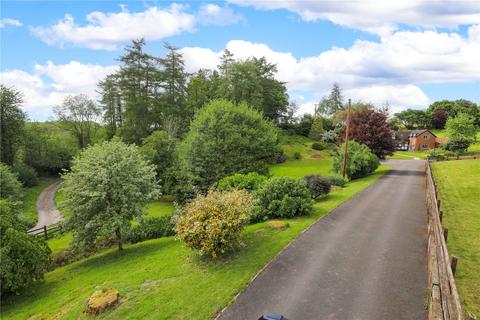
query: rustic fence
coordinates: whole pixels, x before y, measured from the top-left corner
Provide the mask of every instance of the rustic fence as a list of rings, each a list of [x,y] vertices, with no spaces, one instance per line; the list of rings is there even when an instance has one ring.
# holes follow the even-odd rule
[[[429,215],[428,232],[428,259],[429,277],[428,281],[429,293],[429,302],[428,319],[434,319],[449,320],[451,319],[464,320],[464,316],[461,307],[459,295],[456,286],[454,277],[457,263],[457,258],[453,255],[451,261],[449,256],[446,244],[448,237],[448,229],[442,228],[442,212],[440,208],[440,200],[437,199],[437,194],[435,182],[433,178],[430,164],[427,160],[426,165],[426,202]]]
[[[61,226],[58,222],[57,224],[53,224],[48,226],[44,226],[37,228],[28,230],[27,233],[33,235],[39,236],[43,236],[46,240],[50,238],[55,234],[61,232]]]

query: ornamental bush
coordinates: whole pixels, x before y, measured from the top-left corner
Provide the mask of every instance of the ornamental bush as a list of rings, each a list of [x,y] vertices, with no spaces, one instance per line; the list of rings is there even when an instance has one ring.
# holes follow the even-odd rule
[[[329,144],[324,142],[315,142],[313,143],[312,144],[312,149],[317,150],[319,151],[324,150],[328,148]]]
[[[245,104],[236,105],[226,100],[214,100],[198,111],[183,142],[179,149],[181,168],[190,179],[192,183],[200,192],[205,193],[222,178],[238,172],[242,173],[255,172],[264,173],[268,171],[267,165],[274,162],[280,150],[277,134],[277,130],[271,122],[263,118],[262,114]]]
[[[342,187],[344,187],[346,183],[346,182],[342,175],[338,174],[333,174],[335,175],[329,176],[329,178],[331,185]]]
[[[239,174],[239,173],[226,177],[222,179],[218,182],[218,189],[222,191],[239,190],[256,191],[267,179],[267,177],[259,174],[255,172],[251,172],[247,174]]]
[[[222,192],[218,191],[210,190],[207,195],[199,195],[193,200],[180,209],[180,215],[177,219],[176,226],[176,231],[178,238],[185,242],[188,247],[199,250],[200,254],[209,257],[215,258],[233,250],[237,248],[241,245],[241,233],[250,220],[250,213],[255,201],[254,197],[244,190],[238,190]]]
[[[257,204],[252,212],[252,221],[263,221],[272,218],[291,218],[296,216],[307,215],[311,213],[313,209],[313,202],[305,181],[288,177],[275,177],[266,181],[262,186],[255,194],[257,198]]]
[[[172,216],[168,215],[169,216],[154,217],[145,219],[137,225],[136,225],[127,233],[126,237],[126,241],[131,243],[135,243],[157,238],[171,236],[175,235],[174,229],[174,225],[172,222]]]
[[[331,187],[331,183],[330,179],[321,176],[319,175],[314,174],[310,175],[306,175],[304,178],[305,182],[310,193],[313,199],[315,199],[323,195],[328,195],[326,194],[330,193]]]
[[[378,168],[379,164],[379,160],[377,156],[371,152],[371,151],[366,145],[357,143],[353,140],[350,140],[348,146],[348,153],[346,167],[346,174],[349,179],[355,179],[359,178],[364,177],[372,173]],[[337,151],[334,157],[333,167],[335,172],[339,174],[342,172],[344,155],[344,144],[342,144]]]
[[[2,295],[6,293],[16,293],[35,282],[43,279],[43,275],[49,265],[49,257],[51,252],[43,238],[29,235],[25,232],[26,227],[22,224],[18,218],[18,208],[20,204],[8,199],[0,199],[0,275],[1,291]]]

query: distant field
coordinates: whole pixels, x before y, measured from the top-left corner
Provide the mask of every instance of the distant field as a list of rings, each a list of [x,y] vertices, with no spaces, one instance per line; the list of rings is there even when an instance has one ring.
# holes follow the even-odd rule
[[[456,280],[464,309],[476,315],[480,320],[480,194],[480,160],[458,160],[458,161],[433,162],[433,172],[438,188],[438,192],[444,214],[443,223],[449,230],[448,242],[447,244],[450,255],[456,255],[459,259],[457,270]]]

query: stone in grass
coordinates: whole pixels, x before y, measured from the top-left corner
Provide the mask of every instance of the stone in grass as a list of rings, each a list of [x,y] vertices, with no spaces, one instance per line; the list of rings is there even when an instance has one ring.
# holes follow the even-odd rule
[[[90,297],[88,301],[87,306],[86,312],[90,314],[97,315],[103,312],[109,308],[115,306],[119,301],[119,291],[112,289],[102,289],[94,292]]]
[[[279,220],[272,220],[268,222],[268,224],[271,228],[276,229],[283,229],[289,227],[289,226],[288,222],[283,221]]]

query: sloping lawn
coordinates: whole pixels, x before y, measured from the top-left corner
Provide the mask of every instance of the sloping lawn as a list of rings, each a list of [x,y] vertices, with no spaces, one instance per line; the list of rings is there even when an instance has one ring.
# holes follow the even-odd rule
[[[10,319],[90,319],[83,311],[88,297],[99,287],[114,288],[120,291],[123,300],[119,306],[98,317],[104,319],[209,319],[225,306],[232,302],[235,296],[263,266],[302,231],[316,220],[370,185],[389,169],[382,165],[376,173],[368,177],[351,182],[344,188],[335,189],[333,193],[315,204],[315,213],[309,216],[290,220],[290,227],[283,230],[271,230],[266,223],[251,225],[245,231],[245,247],[235,254],[220,261],[211,262],[201,259],[193,252],[172,237],[157,239],[129,246],[122,252],[110,250],[98,255],[55,270],[47,274],[44,283],[36,284],[18,296],[5,299],[2,306],[2,317]]]
[[[24,189],[23,208],[20,213],[20,219],[26,223],[29,228],[34,227],[38,220],[38,216],[36,208],[36,203],[39,196],[42,191],[55,181],[54,179],[46,178],[41,178],[38,185],[33,187]]]
[[[443,222],[444,226],[450,230],[447,244],[450,255],[456,255],[459,259],[456,276],[456,280],[463,306],[466,313],[471,312],[480,318],[480,160],[462,160],[458,161],[434,162],[433,171],[438,188],[438,193],[441,200],[441,207],[444,213]]]
[[[286,161],[285,163],[274,165],[270,167],[270,173],[274,176],[289,176],[299,178],[301,178],[307,174],[318,174],[326,176],[334,173],[331,172],[333,161],[331,157],[325,155],[325,158],[318,160],[312,159],[298,160]]]
[[[158,217],[173,214],[174,210],[175,210],[172,199],[167,197],[163,197],[159,200],[150,202],[146,207],[146,214],[144,217],[147,219],[154,217]],[[60,236],[48,240],[48,244],[52,251],[55,252],[64,250],[68,248],[72,237],[72,232],[68,232]],[[61,188],[57,192],[55,196],[55,202],[58,207],[65,198],[65,196]],[[62,210],[62,214],[68,219],[70,215],[65,215],[65,210]]]

